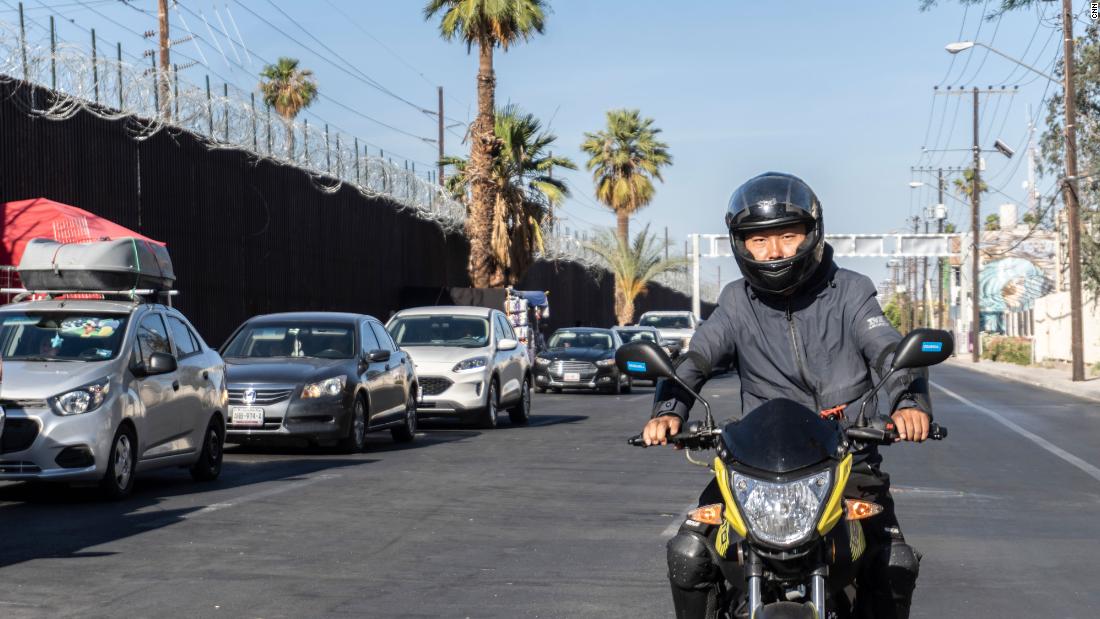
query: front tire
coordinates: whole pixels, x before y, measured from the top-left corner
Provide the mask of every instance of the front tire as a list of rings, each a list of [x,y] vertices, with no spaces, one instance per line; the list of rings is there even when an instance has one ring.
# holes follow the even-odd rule
[[[338,444],[338,449],[344,453],[357,453],[362,451],[365,447],[366,421],[366,403],[362,397],[356,397],[351,421],[349,429],[348,436],[340,440]]]
[[[510,420],[513,425],[525,425],[529,422],[531,401],[531,391],[529,381],[525,378],[522,384],[520,400],[516,405],[509,409],[509,414]]]
[[[108,465],[103,477],[99,483],[100,488],[106,498],[113,500],[119,500],[128,496],[133,489],[136,465],[137,442],[135,433],[129,425],[121,425],[114,437],[108,461]]]
[[[417,427],[417,414],[415,393],[415,389],[410,391],[407,399],[405,413],[405,422],[403,426],[391,429],[391,435],[394,441],[400,443],[408,443],[414,440]]]
[[[219,477],[223,461],[224,443],[224,432],[217,416],[214,416],[210,421],[207,427],[201,452],[198,461],[190,467],[190,474],[195,481],[213,481]]]
[[[482,411],[479,426],[484,429],[494,429],[498,427],[499,423],[499,393],[496,380],[495,379],[490,382],[490,387],[487,396],[487,401],[486,405]]]
[[[621,392],[623,394],[630,394],[632,391],[633,378],[627,377],[626,385],[622,387]]]

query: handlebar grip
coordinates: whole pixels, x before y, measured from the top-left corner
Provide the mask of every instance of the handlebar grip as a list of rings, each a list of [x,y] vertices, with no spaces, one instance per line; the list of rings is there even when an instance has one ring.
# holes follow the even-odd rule
[[[627,440],[628,445],[645,448],[647,446],[643,439],[641,434],[637,434]]]
[[[934,423],[932,423],[930,427],[928,438],[931,440],[944,440],[948,435],[948,429],[944,426]]]

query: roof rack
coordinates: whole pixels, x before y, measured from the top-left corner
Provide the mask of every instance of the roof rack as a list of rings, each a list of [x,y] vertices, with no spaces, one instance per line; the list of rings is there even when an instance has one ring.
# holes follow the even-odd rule
[[[105,300],[126,300],[136,303],[149,302],[148,297],[156,298],[163,295],[168,306],[172,306],[172,297],[179,295],[179,290],[133,289],[115,291],[82,289],[78,290],[31,290],[24,288],[0,288],[0,294],[16,295],[11,302],[15,303],[27,300],[27,296],[44,295],[48,298],[54,298],[58,296],[73,294],[102,295]]]

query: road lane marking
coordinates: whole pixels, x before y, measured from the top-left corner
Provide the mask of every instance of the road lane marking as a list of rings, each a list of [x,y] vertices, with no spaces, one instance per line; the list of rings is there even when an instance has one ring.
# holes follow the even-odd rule
[[[1043,438],[1027,430],[990,409],[975,403],[964,397],[936,383],[932,382],[931,384],[945,393],[966,405],[985,414],[1024,437],[1030,440],[1049,452],[1074,466],[1086,474],[1100,482],[1100,468],[1095,466],[1057,446]]]
[[[693,502],[687,506],[677,514],[673,516],[674,520],[662,531],[661,535],[662,539],[667,539],[672,537],[678,532],[680,527],[686,519],[687,514],[692,510],[699,506]]]

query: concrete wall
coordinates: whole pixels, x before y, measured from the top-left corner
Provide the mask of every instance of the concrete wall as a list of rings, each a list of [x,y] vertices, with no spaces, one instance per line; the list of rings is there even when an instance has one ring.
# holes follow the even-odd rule
[[[1071,357],[1071,347],[1070,292],[1052,293],[1036,300],[1034,308],[1034,336],[1036,360],[1051,359],[1069,361]],[[1083,313],[1084,339],[1084,358],[1086,365],[1100,363],[1100,306],[1096,297],[1086,292]]]

